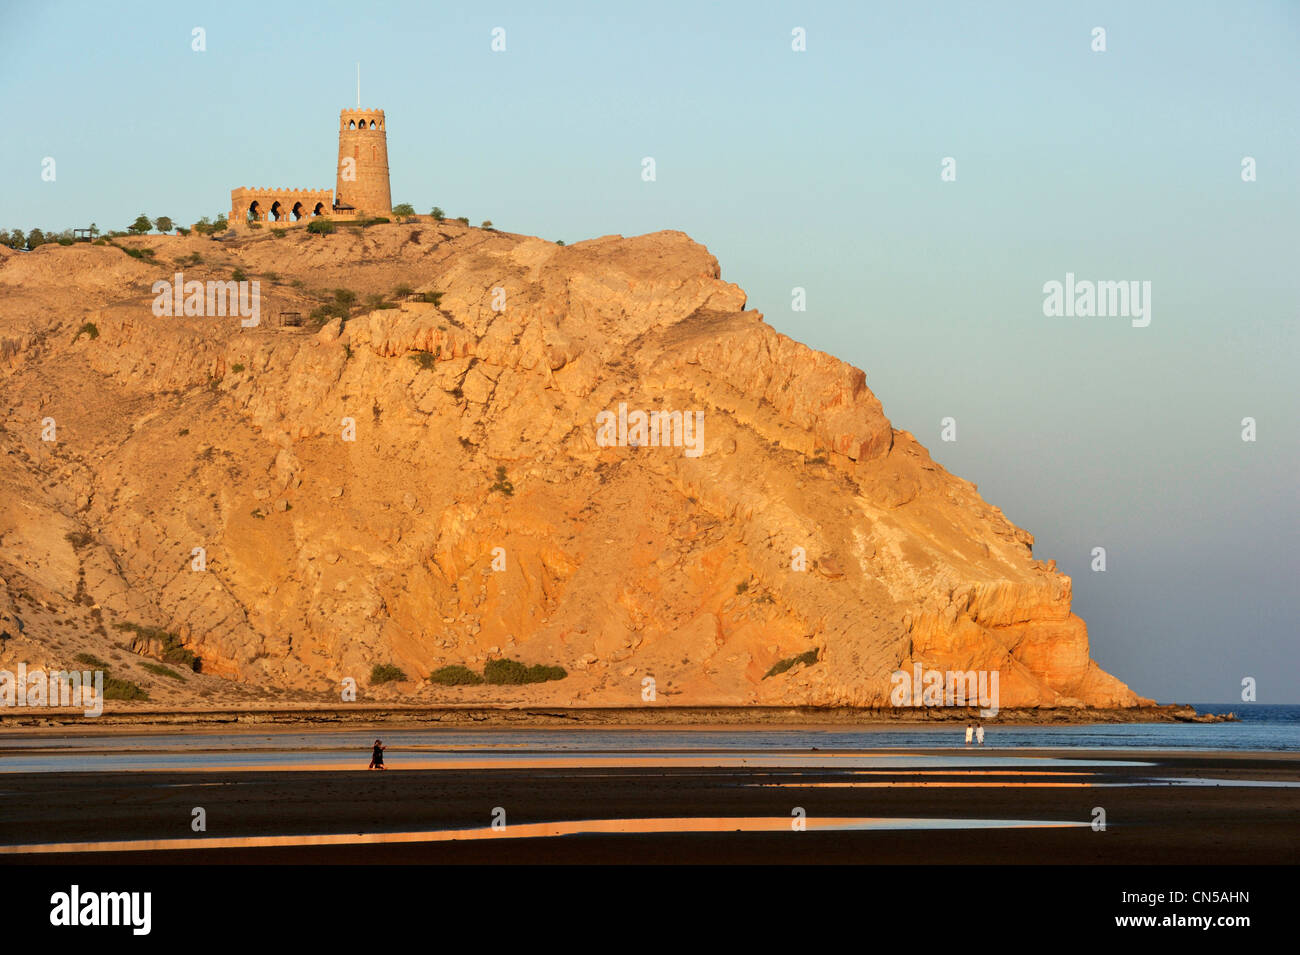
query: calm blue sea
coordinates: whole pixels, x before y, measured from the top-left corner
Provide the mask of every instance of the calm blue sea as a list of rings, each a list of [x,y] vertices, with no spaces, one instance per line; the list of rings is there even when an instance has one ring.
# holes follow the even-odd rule
[[[1239,722],[1200,724],[1153,724],[1149,723],[1047,726],[1021,726],[986,723],[986,745],[1015,748],[1049,747],[1110,749],[1114,748],[1300,752],[1300,705],[1225,704],[1195,703],[1198,713],[1235,714]],[[900,731],[866,731],[851,735],[861,747],[945,747],[964,744],[964,724]]]

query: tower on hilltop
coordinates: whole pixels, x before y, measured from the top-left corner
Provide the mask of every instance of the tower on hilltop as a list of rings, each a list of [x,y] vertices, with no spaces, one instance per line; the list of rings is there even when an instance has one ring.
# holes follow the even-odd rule
[[[353,209],[364,215],[390,215],[392,210],[384,114],[383,110],[343,109],[340,114],[339,145],[335,201],[340,210]]]

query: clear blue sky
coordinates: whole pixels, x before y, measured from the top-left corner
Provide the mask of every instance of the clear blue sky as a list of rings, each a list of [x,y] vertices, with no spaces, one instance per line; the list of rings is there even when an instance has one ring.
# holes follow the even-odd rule
[[[1243,676],[1257,678],[1261,702],[1300,702],[1300,560],[1297,225],[1300,221],[1300,2],[891,3],[584,3],[465,5],[418,3],[19,3],[0,1],[0,91],[8,108],[0,137],[0,228],[124,227],[141,211],[186,222],[228,210],[229,189],[240,185],[333,188],[337,110],[355,104],[355,61],[362,60],[362,104],[387,110],[394,200],[569,242],[604,234],[680,229],[704,242],[775,328],[862,367],[895,426],[913,431],[938,459],[1037,536],[1036,552],[1075,577],[1076,609],[1089,623],[1096,659],[1141,692],[1166,700],[1235,701]],[[1138,330],[1123,319],[1044,318],[1042,284],[1070,271],[1082,278],[1152,281],[1152,325]],[[1108,572],[1089,571],[1092,547],[1107,547]],[[1241,182],[1241,157],[1256,157],[1259,181]],[[1240,441],[1240,420],[1258,418],[1258,442]],[[942,417],[957,418],[957,442],[939,441]],[[808,312],[791,312],[792,287],[807,288]],[[957,159],[957,181],[940,182],[940,160]],[[1107,29],[1107,52],[1090,50],[1093,27]],[[807,29],[807,52],[791,51],[792,28]],[[643,156],[657,160],[657,182],[641,181]],[[191,28],[205,28],[207,52],[191,51]],[[57,181],[40,180],[44,156],[56,158]],[[506,52],[489,49],[495,26],[506,29]]]

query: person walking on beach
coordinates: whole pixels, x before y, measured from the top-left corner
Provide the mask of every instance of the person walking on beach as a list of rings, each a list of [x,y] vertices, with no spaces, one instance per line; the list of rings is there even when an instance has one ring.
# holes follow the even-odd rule
[[[386,748],[379,739],[376,739],[373,747],[372,756],[368,769],[373,769],[384,770],[383,752]]]
[[[971,745],[973,732],[973,728],[971,724],[968,723],[966,727],[965,736],[965,743],[967,746]]]
[[[976,737],[978,745],[984,745],[985,733],[982,723],[976,727]]]

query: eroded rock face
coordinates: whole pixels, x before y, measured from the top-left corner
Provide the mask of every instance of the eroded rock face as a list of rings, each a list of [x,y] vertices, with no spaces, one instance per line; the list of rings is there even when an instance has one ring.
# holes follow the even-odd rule
[[[396,663],[413,680],[377,692],[420,699],[641,705],[644,678],[653,677],[658,702],[680,704],[776,703],[886,705],[896,668],[999,670],[1002,705],[1133,705],[1143,701],[1089,660],[1085,623],[1070,612],[1070,580],[1032,557],[1032,538],[936,463],[910,434],[893,429],[860,370],[772,331],[704,248],[678,232],[598,239],[567,246],[447,223],[372,227],[363,234],[254,236],[229,247],[195,238],[151,237],[159,266],[107,247],[49,247],[0,259],[0,392],[5,412],[0,474],[0,567],[7,615],[23,613],[11,591],[101,608],[104,618],[172,629],[203,658],[204,672],[252,685],[324,692],[349,675],[364,685],[374,663]],[[263,324],[241,329],[238,318],[155,318],[150,285],[194,252],[204,263],[183,266],[186,279],[228,279],[234,266],[262,282]],[[596,415],[631,410],[703,412],[698,456],[679,446],[601,445]],[[526,687],[437,688],[413,682],[446,663],[478,668],[492,655],[566,667],[566,680]],[[443,293],[439,303],[410,300],[310,330],[276,327],[278,312],[310,312],[325,288],[387,294],[400,285]],[[815,648],[820,659],[767,678],[772,665]],[[41,441],[41,421],[57,422],[57,442]],[[190,569],[201,546],[207,570]]]

